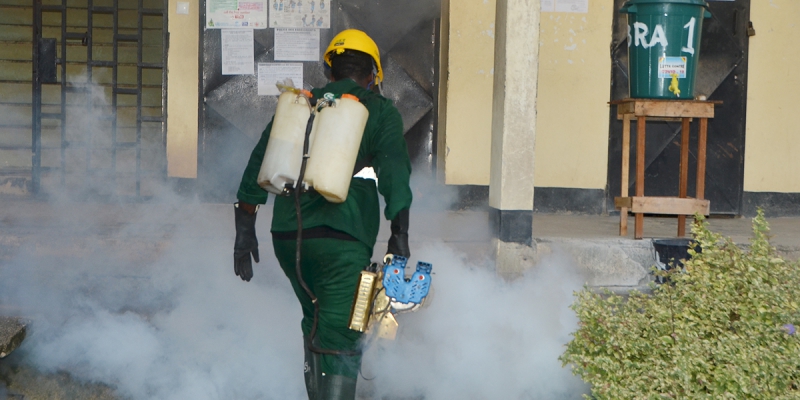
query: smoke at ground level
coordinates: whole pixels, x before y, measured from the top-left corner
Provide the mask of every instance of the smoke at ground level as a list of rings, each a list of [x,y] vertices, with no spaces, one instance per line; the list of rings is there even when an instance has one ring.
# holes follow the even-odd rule
[[[585,385],[557,360],[577,325],[577,319],[569,307],[574,291],[581,288],[583,281],[567,258],[556,256],[546,259],[519,280],[507,282],[497,276],[493,269],[464,262],[459,255],[446,246],[433,244],[417,251],[420,258],[433,263],[435,292],[428,307],[416,313],[398,316],[401,325],[396,342],[377,342],[367,355],[364,368],[376,378],[369,384],[376,395],[422,396],[426,399],[574,399],[587,392]]]
[[[185,205],[147,208],[147,212],[126,217],[125,224],[110,228],[82,217],[80,224],[67,220],[45,246],[22,246],[13,261],[0,265],[0,302],[24,311],[34,320],[28,337],[17,352],[43,373],[67,372],[78,381],[100,382],[114,387],[121,397],[136,399],[304,399],[302,335],[300,331],[300,309],[288,282],[275,261],[267,232],[270,221],[258,220],[261,256],[252,282],[244,283],[232,272],[233,212],[210,216],[197,213],[204,208]],[[471,398],[537,399],[578,398],[586,387],[556,360],[577,324],[569,305],[584,281],[573,271],[568,260],[555,257],[545,260],[517,281],[507,282],[495,275],[490,265],[472,263],[443,243],[431,243],[414,250],[414,259],[433,263],[434,294],[426,309],[399,317],[401,327],[396,342],[374,342],[365,355],[363,377],[359,384],[363,395],[434,399]]]

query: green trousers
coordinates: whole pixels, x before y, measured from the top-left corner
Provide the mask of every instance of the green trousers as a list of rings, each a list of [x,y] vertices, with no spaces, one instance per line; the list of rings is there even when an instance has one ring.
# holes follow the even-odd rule
[[[369,263],[373,250],[361,242],[327,238],[303,239],[301,265],[302,278],[317,298],[320,307],[315,340],[319,347],[326,349],[352,351],[358,349],[358,342],[362,334],[348,328],[351,309],[360,273]],[[274,251],[281,267],[288,278],[302,307],[303,315],[301,326],[304,338],[310,335],[314,317],[314,306],[309,297],[298,281],[296,271],[296,240],[273,240]],[[356,379],[360,366],[361,356],[323,355],[321,361],[322,373],[330,375],[341,375]]]

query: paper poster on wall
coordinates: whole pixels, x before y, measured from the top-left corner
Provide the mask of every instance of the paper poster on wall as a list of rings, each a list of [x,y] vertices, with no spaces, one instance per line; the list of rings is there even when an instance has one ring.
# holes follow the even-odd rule
[[[279,61],[319,61],[320,49],[320,31],[317,29],[295,28],[276,28],[274,44],[275,52],[274,60]]]
[[[269,28],[309,28],[326,29],[330,28],[330,12],[331,0],[267,0],[269,12]]]
[[[295,87],[302,88],[303,84],[303,63],[258,63],[258,96],[271,95],[279,95],[280,93],[276,85],[277,82],[282,81],[288,78],[291,79]]]
[[[252,29],[225,29],[221,31],[222,71],[222,75],[250,75],[254,74],[254,37]]]
[[[541,0],[541,12],[560,12],[583,13],[588,13],[588,4],[589,0]]]
[[[206,0],[206,23],[205,25],[207,29],[225,28],[245,28],[263,29],[267,28],[267,4],[268,0]]]
[[[555,0],[555,12],[587,13],[588,13],[588,4],[589,0]]]

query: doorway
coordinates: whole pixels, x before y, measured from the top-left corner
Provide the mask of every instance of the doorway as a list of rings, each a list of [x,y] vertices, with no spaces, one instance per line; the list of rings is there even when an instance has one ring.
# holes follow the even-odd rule
[[[365,31],[376,41],[381,53],[381,63],[386,71],[382,95],[392,100],[402,116],[407,144],[415,173],[433,173],[435,154],[435,124],[438,47],[438,25],[441,8],[440,0],[375,1],[371,0],[333,0],[331,4],[331,28],[320,30],[320,47],[323,51],[334,35],[343,29],[354,28]],[[234,198],[250,153],[273,114],[277,105],[277,96],[257,96],[257,77],[253,75],[221,75],[221,34],[219,29],[208,29],[201,32],[203,51],[199,149],[198,192],[208,201],[227,202]],[[274,29],[258,29],[254,32],[255,62],[274,62]],[[321,61],[303,62],[303,74],[305,86],[320,87],[327,83]]]

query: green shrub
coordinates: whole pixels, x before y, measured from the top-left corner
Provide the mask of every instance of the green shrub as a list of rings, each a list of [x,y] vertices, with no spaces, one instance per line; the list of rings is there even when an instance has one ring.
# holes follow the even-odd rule
[[[596,293],[587,287],[576,294],[577,300],[572,306],[581,323],[559,360],[592,387],[592,397],[599,399],[779,399],[800,398],[800,334],[794,335],[794,325],[800,325],[799,299],[795,296],[800,288],[800,265],[783,259],[768,242],[769,227],[761,210],[753,222],[753,238],[748,250],[741,249],[729,239],[709,231],[707,221],[697,216],[693,235],[702,252],[689,251],[692,257],[685,265],[685,272],[675,269],[666,273],[670,283],[654,287],[652,295],[634,292],[625,297],[609,293]]]

